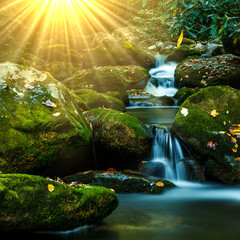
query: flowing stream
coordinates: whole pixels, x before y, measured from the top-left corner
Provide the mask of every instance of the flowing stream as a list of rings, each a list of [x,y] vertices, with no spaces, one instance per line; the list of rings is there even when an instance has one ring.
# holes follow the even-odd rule
[[[167,127],[155,127],[155,137],[152,151],[151,164],[160,164],[162,177],[173,180],[178,187],[165,191],[162,195],[139,194],[118,194],[120,203],[119,207],[98,226],[91,226],[66,232],[43,232],[32,234],[25,234],[24,240],[31,239],[37,240],[40,239],[51,240],[55,239],[78,240],[131,240],[135,239],[140,240],[224,240],[239,240],[240,232],[239,224],[240,208],[240,188],[213,184],[203,184],[190,182],[186,181],[186,174],[184,165],[181,160],[184,156],[180,143],[169,131]],[[174,87],[174,70],[177,64],[175,63],[166,63],[165,58],[161,56],[156,56],[157,64],[156,68],[150,70],[150,74],[155,77],[155,81],[151,78],[148,85],[145,90],[156,96],[167,95],[172,95],[177,91]],[[141,108],[142,112],[138,117],[142,117],[146,123],[155,123],[156,119],[160,119],[157,123],[170,125],[176,113],[174,108],[168,108],[175,111],[171,114],[164,118],[164,110],[155,106]],[[129,112],[140,108],[136,106],[128,109]],[[145,108],[145,119],[143,117]]]

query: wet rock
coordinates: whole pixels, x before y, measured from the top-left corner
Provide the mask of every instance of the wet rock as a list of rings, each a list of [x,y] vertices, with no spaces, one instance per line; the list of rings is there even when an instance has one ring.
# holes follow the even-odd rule
[[[136,168],[139,162],[148,156],[149,156],[151,150],[152,144],[152,136],[149,132],[145,125],[140,121],[134,117],[128,114],[113,110],[97,108],[89,110],[85,115],[93,127],[96,148],[97,164],[99,169],[112,167],[117,169]]]
[[[66,183],[75,182],[81,182],[85,184],[95,185],[97,186],[101,186],[112,189],[117,193],[147,193],[156,194],[163,193],[167,189],[171,188],[175,186],[174,184],[168,181],[157,178],[150,178],[143,175],[137,172],[129,171],[127,170],[110,174],[108,170],[106,171],[95,171],[81,172],[77,174],[69,176],[63,179]]]
[[[69,230],[86,225],[97,224],[111,213],[118,205],[118,198],[113,192],[105,188],[92,186],[85,186],[83,185],[78,188],[73,188],[55,181],[48,180],[37,176],[21,174],[0,174],[0,231],[13,231],[28,230],[33,231],[40,230],[44,231],[63,230]]]
[[[47,171],[52,171],[52,173],[67,173],[85,166],[92,166],[89,161],[90,157],[89,146],[92,136],[92,132],[89,125],[83,116],[75,100],[68,89],[58,81],[47,75],[32,68],[10,63],[0,64],[0,122],[1,126],[0,131],[0,171],[6,173],[12,172],[29,173],[33,174],[36,173],[43,174]]]
[[[94,108],[102,107],[103,108],[108,108],[120,111],[126,111],[126,108],[124,103],[120,100],[114,97],[101,93],[99,93],[93,90],[89,89],[79,89],[81,90],[73,91],[72,92],[76,100],[77,100],[79,107],[86,111],[91,109]]]
[[[235,88],[240,88],[239,75],[240,77],[240,57],[235,56],[226,54],[226,55],[217,56],[212,58],[193,58],[187,59],[178,65],[175,71],[175,86],[179,88],[186,87],[192,88],[199,87],[203,87],[219,85],[228,85]]]
[[[190,148],[193,153],[199,155],[203,164],[206,164],[206,159],[211,159],[216,162],[216,164],[222,168],[222,171],[226,172],[229,176],[234,172],[236,173],[234,182],[240,182],[240,178],[238,177],[239,167],[234,163],[234,159],[238,157],[237,149],[234,142],[238,140],[236,136],[231,135],[230,130],[233,126],[237,126],[240,106],[240,91],[227,86],[216,86],[214,87],[209,87],[205,88],[191,96],[185,101],[180,109],[173,123],[173,130]],[[219,180],[221,180],[220,175],[218,175]]]
[[[185,59],[190,56],[199,56],[201,55],[201,51],[187,46],[181,46],[179,47],[174,49],[174,50],[163,53],[166,55],[168,55],[167,60],[168,61],[181,62]]]

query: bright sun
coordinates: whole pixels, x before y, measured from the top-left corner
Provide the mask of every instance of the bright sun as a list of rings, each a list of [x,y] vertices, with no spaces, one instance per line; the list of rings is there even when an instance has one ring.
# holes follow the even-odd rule
[[[79,38],[83,37],[84,43],[88,48],[88,42],[84,36],[93,34],[96,32],[108,32],[107,28],[109,25],[114,26],[123,20],[112,11],[108,7],[116,3],[115,9],[119,7],[119,1],[115,0],[0,0],[0,14],[6,12],[8,13],[10,9],[14,8],[14,14],[6,24],[4,28],[0,28],[0,45],[5,42],[8,42],[7,37],[10,34],[14,36],[23,32],[21,36],[21,42],[17,42],[19,51],[27,46],[30,40],[34,39],[36,47],[40,47],[42,43],[49,42],[49,43],[53,42],[65,44],[67,46],[71,45],[74,40],[76,45]],[[28,26],[27,31],[24,33],[24,26]]]

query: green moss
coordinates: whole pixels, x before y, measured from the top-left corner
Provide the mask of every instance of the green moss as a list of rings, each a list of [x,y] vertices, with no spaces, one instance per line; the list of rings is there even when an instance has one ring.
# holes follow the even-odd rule
[[[225,161],[225,156],[238,156],[232,150],[233,145],[229,137],[225,134],[233,124],[237,124],[237,119],[240,114],[240,107],[239,103],[240,95],[238,91],[227,86],[219,86],[215,87],[209,87],[198,92],[189,97],[183,104],[178,113],[173,124],[173,129],[199,153],[219,161]],[[207,145],[210,140],[218,144],[216,150],[210,149]],[[211,115],[211,111],[215,109],[220,114],[215,118]],[[188,113],[186,117],[181,113],[182,108],[188,109]]]
[[[0,174],[0,184],[4,190],[0,192],[0,216],[0,227],[1,231],[18,230],[62,230],[71,229],[88,224],[88,225],[97,223],[111,213],[118,206],[118,200],[115,194],[109,190],[104,188],[91,186],[90,188],[83,186],[81,188],[75,189],[65,185],[36,176],[17,174]],[[54,185],[54,189],[51,193],[48,189],[49,184]]]
[[[90,142],[92,137],[92,133],[89,125],[84,118],[77,104],[67,88],[54,79],[42,73],[30,68],[8,63],[0,65],[1,72],[0,93],[0,121],[1,125],[0,134],[0,167],[2,172],[21,172],[32,173],[42,171],[57,160],[66,158],[70,148],[74,152],[78,152],[80,148],[86,147]],[[55,104],[55,107],[49,107],[42,104],[48,100]]]

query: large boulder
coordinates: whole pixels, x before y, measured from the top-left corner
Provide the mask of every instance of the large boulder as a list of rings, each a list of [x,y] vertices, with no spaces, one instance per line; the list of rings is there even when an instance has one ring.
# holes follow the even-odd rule
[[[192,48],[188,46],[182,46],[180,47],[173,49],[175,50],[170,50],[166,52],[163,53],[166,55],[168,55],[167,60],[168,61],[180,62],[189,57],[190,56],[199,56],[201,55],[201,51],[197,49]]]
[[[38,68],[42,70],[40,71],[48,72],[56,79],[60,81],[62,81],[67,78],[72,76],[77,70],[78,68],[74,64],[66,62],[53,62],[42,65]]]
[[[80,53],[76,50],[64,44],[50,44],[41,48],[39,52],[39,56],[43,59],[48,62],[67,62],[74,63],[78,64],[81,63],[82,57]]]
[[[0,167],[0,171],[5,172],[38,173],[42,174],[48,170],[51,172],[60,174],[70,172],[74,169],[83,169],[85,165],[89,168],[88,149],[92,136],[92,132],[89,125],[83,116],[75,100],[68,89],[58,81],[47,75],[32,68],[10,63],[4,63],[0,65]]]
[[[240,42],[239,38],[235,45],[234,42],[234,41],[233,37],[225,36],[222,37],[222,42],[224,47],[225,53],[232,54],[239,56],[240,56]]]
[[[179,88],[186,87],[193,88],[198,87],[202,87],[220,85],[229,85],[235,88],[240,88],[240,83],[239,79],[240,75],[240,57],[235,56],[225,54],[227,55],[223,55],[210,58],[193,58],[187,59],[178,65],[175,71],[175,86]]]
[[[156,194],[163,193],[167,189],[171,188],[175,186],[174,184],[168,181],[158,178],[153,178],[147,177],[140,173],[128,170],[122,171],[117,171],[111,168],[106,171],[91,171],[81,172],[66,177],[62,180],[68,184],[73,184],[76,182],[80,182],[84,184],[89,184],[91,185],[107,187],[107,188],[114,189],[116,193],[141,193]]]
[[[101,93],[108,93],[115,92],[119,92],[114,96],[122,100],[127,106],[128,102],[128,96],[126,88],[127,81],[133,82],[138,78],[131,77],[135,74],[131,72],[130,76],[132,79],[129,79],[124,71],[128,67],[112,67],[106,66],[108,67],[94,67],[90,69],[81,70],[71,77],[63,81],[63,82],[69,89],[73,90],[77,90],[85,88],[89,88]],[[140,77],[139,82],[144,79]],[[147,76],[142,74],[141,76]]]
[[[238,116],[240,116],[240,91],[229,87],[230,86],[216,86],[214,87],[207,87],[187,98],[180,109],[173,123],[172,129],[190,148],[194,154],[198,154],[204,163],[207,159],[210,159],[215,163],[213,164],[206,164],[207,169],[219,180],[226,183],[240,183],[240,171],[237,162],[238,152],[238,145],[236,145],[238,138]],[[214,172],[211,167],[215,165],[221,169],[221,174]],[[225,178],[223,180],[223,173],[225,174]],[[228,180],[231,174],[231,181]]]
[[[155,58],[150,54],[145,52],[138,47],[133,43],[126,41],[110,38],[103,41],[96,47],[87,50],[83,58],[83,68],[90,68],[94,66],[106,66],[113,65],[111,66],[126,65],[132,65],[141,66],[149,69],[155,65]]]
[[[112,191],[105,188],[92,186],[83,185],[78,188],[73,188],[64,184],[37,176],[22,174],[0,174],[0,231],[10,231],[29,230],[33,231],[40,230],[69,230],[77,227],[99,223],[103,219],[109,215],[118,205],[118,198]]]
[[[128,114],[113,110],[97,108],[89,110],[86,114],[87,119],[92,123],[95,141],[97,161],[97,164],[100,169],[106,169],[110,167],[121,169],[132,168],[136,168],[139,162],[149,156],[151,151],[152,143],[152,136],[149,132],[145,125],[140,121],[134,117]]]
[[[73,94],[76,99],[79,106],[81,108],[86,111],[91,109],[94,108],[103,107],[112,109],[120,111],[126,111],[126,107],[124,103],[120,100],[117,98],[107,95],[108,94],[99,93],[93,90],[89,89],[79,89],[81,90],[72,91]]]

